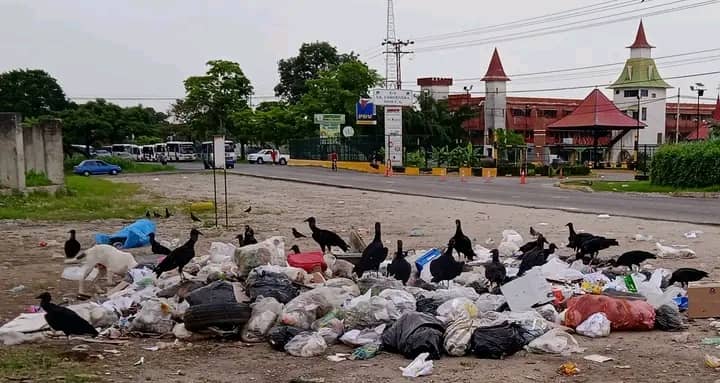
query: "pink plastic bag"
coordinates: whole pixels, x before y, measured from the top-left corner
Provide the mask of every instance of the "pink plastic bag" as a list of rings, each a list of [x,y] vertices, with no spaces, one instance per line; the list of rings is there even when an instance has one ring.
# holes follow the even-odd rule
[[[655,317],[655,312],[652,306],[645,301],[620,299],[599,295],[585,295],[572,298],[568,301],[567,310],[565,316],[565,325],[574,329],[593,314],[600,312],[605,314],[607,319],[611,321],[611,326],[612,330],[650,330],[654,327]]]

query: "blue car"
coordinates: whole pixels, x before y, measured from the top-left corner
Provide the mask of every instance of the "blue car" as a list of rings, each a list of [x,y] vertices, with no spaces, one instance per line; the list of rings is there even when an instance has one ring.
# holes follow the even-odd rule
[[[74,167],[74,173],[83,175],[88,176],[92,174],[108,174],[115,175],[121,172],[122,168],[116,165],[110,164],[101,160],[92,159],[94,160],[86,160],[82,162],[77,166]]]

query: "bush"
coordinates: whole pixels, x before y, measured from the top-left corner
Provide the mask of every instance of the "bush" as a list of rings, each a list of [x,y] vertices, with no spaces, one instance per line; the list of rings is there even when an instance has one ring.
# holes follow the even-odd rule
[[[47,175],[43,172],[37,172],[33,169],[25,173],[27,174],[25,176],[26,187],[46,186],[51,185],[51,181],[48,179]]]
[[[83,161],[87,159],[86,157],[80,154],[76,153],[68,157],[66,157],[65,156],[63,165],[65,171],[72,171],[74,167],[78,165]]]
[[[671,144],[662,146],[655,154],[651,163],[651,184],[687,188],[706,187],[720,184],[720,139],[700,142]]]
[[[423,150],[419,150],[412,152],[408,152],[406,155],[405,165],[409,167],[421,167],[425,165],[425,155]]]

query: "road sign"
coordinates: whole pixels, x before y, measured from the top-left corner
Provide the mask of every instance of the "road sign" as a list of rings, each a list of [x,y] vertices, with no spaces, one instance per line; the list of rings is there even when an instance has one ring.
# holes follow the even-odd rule
[[[314,123],[322,125],[341,125],[345,123],[345,114],[314,114]]]
[[[340,134],[340,124],[329,124],[321,123],[320,126],[320,137],[323,138],[334,138],[339,136]]]
[[[393,166],[403,166],[402,156],[403,152],[402,131],[402,107],[396,106],[387,106],[385,109],[385,146],[386,160],[392,161]]]
[[[412,106],[415,101],[415,97],[412,91],[408,90],[394,89],[377,89],[373,91],[373,100],[376,105],[393,106]]]
[[[352,126],[345,126],[342,132],[345,137],[352,137],[354,134],[354,128],[353,130]]]

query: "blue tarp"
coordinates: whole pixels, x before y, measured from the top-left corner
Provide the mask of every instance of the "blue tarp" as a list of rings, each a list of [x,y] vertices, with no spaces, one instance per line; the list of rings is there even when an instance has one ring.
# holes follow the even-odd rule
[[[149,245],[149,239],[148,234],[155,232],[156,224],[150,220],[146,219],[141,219],[131,224],[110,235],[99,233],[95,235],[95,242],[98,244],[108,244],[112,245],[118,242],[123,243],[122,249],[141,247]]]

